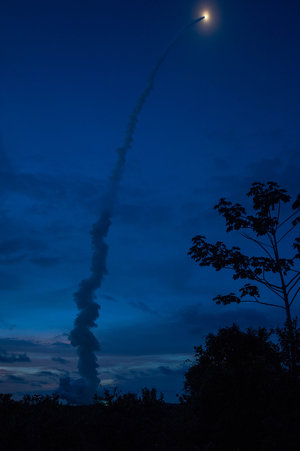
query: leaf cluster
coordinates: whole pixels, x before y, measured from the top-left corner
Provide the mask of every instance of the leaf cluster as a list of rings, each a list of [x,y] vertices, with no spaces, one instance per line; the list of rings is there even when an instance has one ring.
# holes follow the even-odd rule
[[[296,262],[300,257],[300,237],[295,238],[291,248],[297,252],[287,259],[279,255],[279,243],[300,224],[300,193],[292,205],[292,211],[285,219],[281,219],[281,206],[290,202],[291,198],[289,194],[275,182],[270,182],[266,184],[255,182],[246,196],[252,199],[253,214],[247,214],[245,207],[238,203],[234,204],[222,197],[215,207],[219,214],[225,218],[227,232],[245,230],[251,233],[242,232],[242,236],[258,246],[264,253],[260,256],[249,256],[244,254],[238,246],[228,248],[221,240],[214,243],[209,243],[204,235],[198,235],[193,238],[193,244],[188,254],[201,266],[211,266],[217,271],[224,269],[233,270],[233,280],[243,280],[247,279],[252,283],[246,283],[239,291],[239,295],[232,293],[217,296],[213,299],[218,303],[226,305],[231,303],[252,302],[269,305],[281,308],[286,308],[281,305],[261,301],[258,286],[252,282],[260,283],[291,306],[299,291],[297,287],[300,281],[300,272],[294,269]],[[280,276],[280,281],[276,285],[272,280],[273,275]],[[288,276],[293,273],[289,280],[285,282],[283,278]],[[267,278],[268,274],[271,278]]]
[[[258,236],[263,236],[269,233],[274,233],[279,226],[280,212],[278,209],[280,205],[290,202],[291,198],[287,191],[279,186],[276,182],[269,182],[266,184],[255,182],[247,194],[248,197],[252,199],[254,215],[247,215],[246,209],[239,203],[234,204],[222,197],[214,207],[219,214],[225,218],[228,232],[233,230],[250,229]],[[300,222],[300,193],[292,205],[292,211],[294,209],[292,225],[295,226]]]

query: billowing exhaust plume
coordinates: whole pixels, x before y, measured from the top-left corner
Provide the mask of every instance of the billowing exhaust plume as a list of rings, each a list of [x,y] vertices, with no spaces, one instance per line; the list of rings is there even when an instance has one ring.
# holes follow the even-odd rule
[[[103,203],[98,220],[93,225],[91,230],[93,251],[91,265],[91,273],[89,277],[81,281],[78,289],[73,295],[79,311],[74,323],[74,327],[69,336],[72,345],[77,348],[78,359],[78,368],[81,379],[71,381],[67,376],[61,379],[58,392],[61,397],[75,403],[87,403],[91,402],[100,382],[97,371],[98,367],[96,353],[100,348],[99,343],[90,328],[97,326],[96,321],[99,315],[100,306],[95,301],[96,290],[100,288],[104,277],[107,272],[106,267],[106,261],[108,249],[105,239],[109,230],[119,184],[122,178],[127,153],[132,145],[139,115],[153,87],[156,75],[171,48],[184,32],[191,26],[205,18],[201,17],[190,23],[180,31],[159,58],[151,73],[146,87],[138,99],[129,118],[123,146],[117,149],[117,160],[114,168],[111,173],[107,189],[103,199]]]

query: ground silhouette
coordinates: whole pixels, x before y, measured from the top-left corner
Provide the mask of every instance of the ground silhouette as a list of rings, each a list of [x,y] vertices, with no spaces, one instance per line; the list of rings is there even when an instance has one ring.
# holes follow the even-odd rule
[[[300,441],[300,381],[292,377],[284,362],[284,352],[279,341],[277,345],[271,341],[271,334],[264,329],[241,331],[237,325],[219,330],[218,334],[209,334],[203,346],[196,347],[195,360],[185,375],[185,391],[178,404],[165,403],[162,395],[158,395],[155,389],[144,389],[140,396],[133,393],[120,393],[116,390],[105,392],[102,398],[95,396],[94,404],[78,406],[61,404],[58,395],[46,396],[24,396],[22,401],[14,401],[11,395],[0,395],[0,449],[12,451],[19,450],[97,450],[110,451],[127,450],[148,451],[152,450],[193,451],[197,450],[234,451],[248,450],[269,451],[298,450]]]

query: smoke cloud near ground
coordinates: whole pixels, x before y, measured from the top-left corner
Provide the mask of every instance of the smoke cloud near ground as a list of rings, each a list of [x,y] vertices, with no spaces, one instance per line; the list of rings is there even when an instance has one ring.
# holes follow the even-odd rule
[[[58,392],[61,397],[71,402],[86,403],[92,402],[93,396],[97,391],[100,381],[97,370],[98,366],[96,354],[100,349],[100,344],[90,329],[97,326],[96,321],[99,316],[100,307],[95,300],[95,293],[101,286],[104,277],[107,272],[106,263],[108,247],[105,241],[110,228],[119,185],[122,178],[127,154],[132,145],[138,120],[145,103],[153,88],[155,79],[159,69],[173,45],[189,27],[203,19],[202,17],[193,21],[180,31],[159,58],[151,73],[146,87],[136,102],[129,119],[125,135],[123,146],[116,149],[117,153],[117,160],[109,178],[107,190],[103,198],[101,211],[98,220],[93,224],[91,232],[93,252],[91,262],[91,272],[89,277],[81,281],[74,297],[79,312],[74,322],[74,326],[69,336],[71,344],[77,348],[78,359],[78,370],[81,378],[73,381],[66,377],[61,380]]]

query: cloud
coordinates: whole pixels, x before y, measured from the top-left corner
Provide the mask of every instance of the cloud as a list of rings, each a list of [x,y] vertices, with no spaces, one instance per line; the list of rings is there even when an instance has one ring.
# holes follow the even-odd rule
[[[52,361],[56,362],[57,363],[62,364],[64,365],[68,363],[68,360],[65,359],[60,357],[52,357]]]
[[[133,302],[129,302],[130,305],[139,310],[146,313],[156,314],[156,312],[148,306],[148,305],[141,301],[135,301],[137,302],[131,301]]]
[[[102,300],[103,299],[114,302],[118,302],[118,300],[114,297],[110,295],[102,294],[100,292],[99,296]]]
[[[46,370],[44,370],[39,372],[35,375],[38,377],[48,377],[46,378],[57,380],[58,375],[54,372]]]
[[[1,176],[5,174],[8,174],[12,172],[12,166],[7,156],[4,151],[2,143],[0,139],[0,172]]]
[[[60,258],[54,257],[40,257],[38,258],[34,258],[30,260],[31,262],[32,263],[42,268],[52,267],[57,265],[61,260]]]
[[[145,199],[139,201],[144,203],[143,205],[137,204],[129,204],[124,201],[119,204],[116,209],[116,219],[120,220],[124,223],[133,224],[137,226],[142,226],[150,227],[154,225],[157,226],[161,226],[169,223],[173,212],[169,205],[156,205],[154,206],[150,204],[145,205]]]
[[[6,380],[7,378],[7,382],[11,382],[15,383],[26,384],[27,382],[25,378],[19,376],[13,375],[7,375]]]
[[[18,171],[12,164],[4,151],[3,147],[0,146],[0,195],[20,195],[29,199],[32,201],[31,206],[27,205],[29,212],[39,215],[43,215],[49,211],[49,204],[56,207],[59,205],[73,205],[80,206],[93,211],[97,208],[99,196],[99,192],[103,192],[103,184],[97,179],[94,180],[89,177],[80,176],[76,174],[53,175],[36,171],[34,173]]]
[[[221,327],[230,326],[234,323],[239,324],[242,329],[261,326],[270,327],[280,326],[285,318],[275,309],[264,307],[250,308],[243,305],[239,306],[220,306],[216,305],[208,299],[206,303],[194,303],[184,306],[171,309],[159,315],[148,315],[146,320],[141,316],[130,324],[108,324],[97,333],[101,344],[101,354],[105,356],[113,354],[124,356],[153,355],[160,355],[182,353],[192,353],[194,346],[201,344],[208,333],[215,332]]]
[[[60,342],[61,341],[57,341],[53,343],[52,342],[51,346],[55,346],[63,348],[68,348],[69,350],[71,346],[70,343]]]
[[[5,351],[6,350],[0,349],[0,362],[5,363],[15,363],[26,362],[30,362],[31,360],[26,353],[18,354],[12,353],[10,354]]]
[[[0,346],[3,346],[3,348],[9,348],[10,351],[14,351],[16,350],[30,348],[30,349],[35,348],[39,346],[39,344],[34,341],[22,339],[14,338],[0,338]]]
[[[233,306],[214,306],[213,312],[203,311],[203,307],[198,304],[192,304],[179,309],[174,315],[174,319],[180,324],[182,328],[186,329],[194,336],[204,336],[204,334],[215,331],[221,327],[229,326],[236,322],[242,328],[263,326],[268,327],[273,327],[281,323],[284,318],[278,312],[271,308],[265,307],[254,309],[256,308],[251,309],[240,306],[237,308]]]
[[[13,291],[17,290],[21,287],[22,283],[22,279],[17,275],[13,274],[10,274],[5,271],[0,271],[0,290],[7,291]]]
[[[217,157],[213,159],[213,163],[215,168],[220,171],[227,171],[229,168],[230,170],[230,161],[227,159],[219,157]]]
[[[0,243],[0,253],[3,254],[9,254],[14,253],[20,250],[20,249],[24,249],[24,245],[23,244],[20,240],[16,239],[11,239],[13,240],[7,240]]]
[[[4,321],[6,320],[0,319],[0,325],[1,329],[5,329],[12,330],[16,328],[16,324],[14,324]]]
[[[191,352],[195,344],[195,338],[188,329],[184,329],[178,319],[175,322],[174,318],[162,318],[155,315],[148,315],[146,321],[139,320],[129,325],[118,325],[110,326],[98,333],[101,344],[101,351],[102,355],[116,354],[125,356],[152,355],[158,355],[178,353],[186,353]]]
[[[283,188],[285,188],[293,194],[297,194],[299,190],[300,156],[299,148],[285,151],[284,154],[280,154],[276,157],[262,158],[248,165],[248,169],[252,176],[257,181],[265,182],[270,180],[278,182]]]
[[[114,382],[106,385],[117,386],[121,393],[132,392],[137,393],[141,392],[144,387],[150,388],[155,387],[158,392],[162,392],[164,395],[167,402],[176,402],[177,400],[176,394],[182,391],[184,383],[184,375],[188,367],[183,360],[181,363],[177,363],[173,366],[167,365],[169,366],[162,365],[157,367],[134,368],[128,370],[124,369],[114,374],[111,374],[111,377]]]
[[[25,236],[22,238],[14,239],[10,239],[0,242],[0,261],[6,264],[12,264],[28,259],[31,253],[43,251],[47,248],[44,242],[38,239],[26,238]]]
[[[158,369],[162,374],[168,375],[174,373],[174,370],[169,367],[165,366],[159,366]]]

